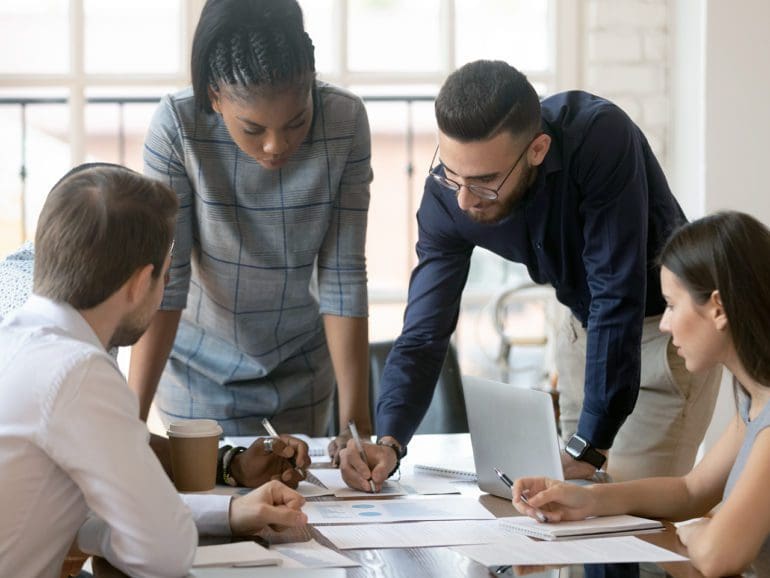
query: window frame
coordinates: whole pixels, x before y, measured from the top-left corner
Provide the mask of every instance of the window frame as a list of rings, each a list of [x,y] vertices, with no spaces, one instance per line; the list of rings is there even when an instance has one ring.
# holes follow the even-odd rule
[[[199,14],[206,0],[182,0],[179,25],[181,46],[179,66],[176,74],[89,74],[85,72],[85,17],[84,0],[69,0],[70,71],[65,74],[0,74],[0,88],[62,88],[67,91],[69,115],[70,161],[73,165],[83,162],[86,157],[86,90],[92,87],[147,87],[149,91],[158,86],[186,86],[190,83],[189,66],[192,39]],[[334,29],[332,37],[338,39],[334,48],[335,71],[321,75],[325,80],[342,86],[361,85],[375,86],[400,85],[408,93],[410,85],[440,85],[449,73],[456,68],[454,39],[456,34],[454,16],[455,0],[440,0],[440,35],[443,55],[440,70],[432,73],[418,74],[396,72],[380,73],[351,71],[347,69],[347,50],[348,0],[332,0]],[[549,71],[525,71],[532,82],[543,83],[556,91],[578,86],[580,81],[580,57],[582,46],[578,31],[583,18],[583,0],[550,0],[549,12],[551,20],[551,53],[553,57]]]

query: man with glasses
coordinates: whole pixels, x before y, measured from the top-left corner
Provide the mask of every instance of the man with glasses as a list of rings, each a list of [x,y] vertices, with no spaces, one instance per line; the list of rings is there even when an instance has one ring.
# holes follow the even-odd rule
[[[657,253],[671,232],[686,220],[644,135],[622,110],[605,99],[580,91],[557,94],[541,101],[524,75],[504,62],[478,61],[463,66],[447,79],[435,102],[440,141],[430,168],[419,212],[418,265],[412,275],[404,326],[383,372],[376,421],[379,444],[365,445],[366,465],[353,449],[342,454],[343,475],[350,486],[365,489],[369,473],[377,486],[393,471],[428,407],[458,317],[473,250],[477,245],[526,266],[534,282],[553,285],[557,299],[571,310],[557,345],[562,434],[568,444],[562,459],[566,478],[590,478],[603,466],[617,479],[688,473],[714,409],[720,372],[699,376],[689,375],[670,340],[657,327],[665,306],[660,289]]]

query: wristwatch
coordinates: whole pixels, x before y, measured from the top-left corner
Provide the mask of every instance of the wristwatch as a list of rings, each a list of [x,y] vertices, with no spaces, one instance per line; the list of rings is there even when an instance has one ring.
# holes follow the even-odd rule
[[[580,461],[584,461],[592,465],[598,470],[604,465],[606,458],[603,454],[596,449],[586,440],[577,434],[573,434],[566,444],[565,451],[576,460]]]
[[[399,471],[401,459],[407,455],[407,447],[400,445],[396,443],[385,442],[381,439],[378,439],[376,443],[378,445],[388,447],[392,449],[395,453],[396,457],[396,464],[392,471],[388,474],[388,478],[392,477],[395,472]]]

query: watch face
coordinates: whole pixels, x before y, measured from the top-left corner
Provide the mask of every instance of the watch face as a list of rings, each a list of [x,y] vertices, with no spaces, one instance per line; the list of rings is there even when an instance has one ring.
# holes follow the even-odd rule
[[[568,442],[565,449],[572,457],[577,458],[581,457],[585,450],[588,445],[587,441],[576,435],[573,435]]]

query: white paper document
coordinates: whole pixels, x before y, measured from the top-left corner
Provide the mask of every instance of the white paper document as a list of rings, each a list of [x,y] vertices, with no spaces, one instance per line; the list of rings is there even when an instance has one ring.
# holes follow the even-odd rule
[[[403,478],[398,482],[403,490],[410,495],[432,495],[455,494],[461,493],[457,484],[441,480],[434,479],[426,477],[414,477],[411,476]]]
[[[358,497],[371,498],[373,494],[348,487],[342,478],[341,471],[336,468],[319,468],[310,470],[310,473],[337,497],[342,498],[349,498]],[[403,496],[408,493],[396,482],[392,481],[385,481],[380,492],[375,495],[380,496]]]
[[[190,578],[346,578],[346,571],[341,568],[319,568],[315,569],[307,568],[287,568],[275,566],[270,567],[250,568],[201,568],[193,569],[188,576]]]
[[[471,558],[484,565],[556,565],[602,563],[661,562],[672,562],[687,561],[684,557],[634,537],[592,538],[572,541],[536,541],[526,537],[517,535],[502,541],[490,544],[452,547],[455,551]]]
[[[438,521],[383,524],[321,526],[316,529],[340,549],[399,548],[431,547],[475,544],[484,544],[494,542],[501,538],[501,526],[499,520],[464,520],[460,521]]]
[[[399,481],[389,480],[384,483],[382,489],[377,495],[395,496],[412,495],[430,495],[459,494],[460,492],[456,484],[449,483],[441,479],[408,476]],[[321,495],[334,495],[340,498],[362,497],[367,498],[372,496],[372,492],[365,492],[349,488],[343,480],[339,469],[325,468],[314,468],[308,471],[308,481],[314,483],[313,477],[331,491],[324,493],[318,493],[310,489],[304,490],[301,484],[299,490],[302,495],[307,497]]]
[[[307,502],[302,509],[307,516],[309,524],[354,524],[438,520],[455,520],[494,519],[494,517],[477,499],[457,496],[450,497],[418,497],[396,500],[366,500]]]
[[[239,566],[256,566],[277,565],[281,563],[281,558],[269,550],[254,542],[246,541],[208,546],[199,546],[196,551],[192,567]]]
[[[272,545],[270,551],[279,554],[282,558],[282,568],[318,568],[335,567],[339,568],[360,566],[359,563],[335,551],[320,544],[314,540],[305,542],[280,544]]]
[[[300,481],[296,491],[306,498],[324,496],[333,496],[334,492],[333,490],[317,485],[308,481]]]

